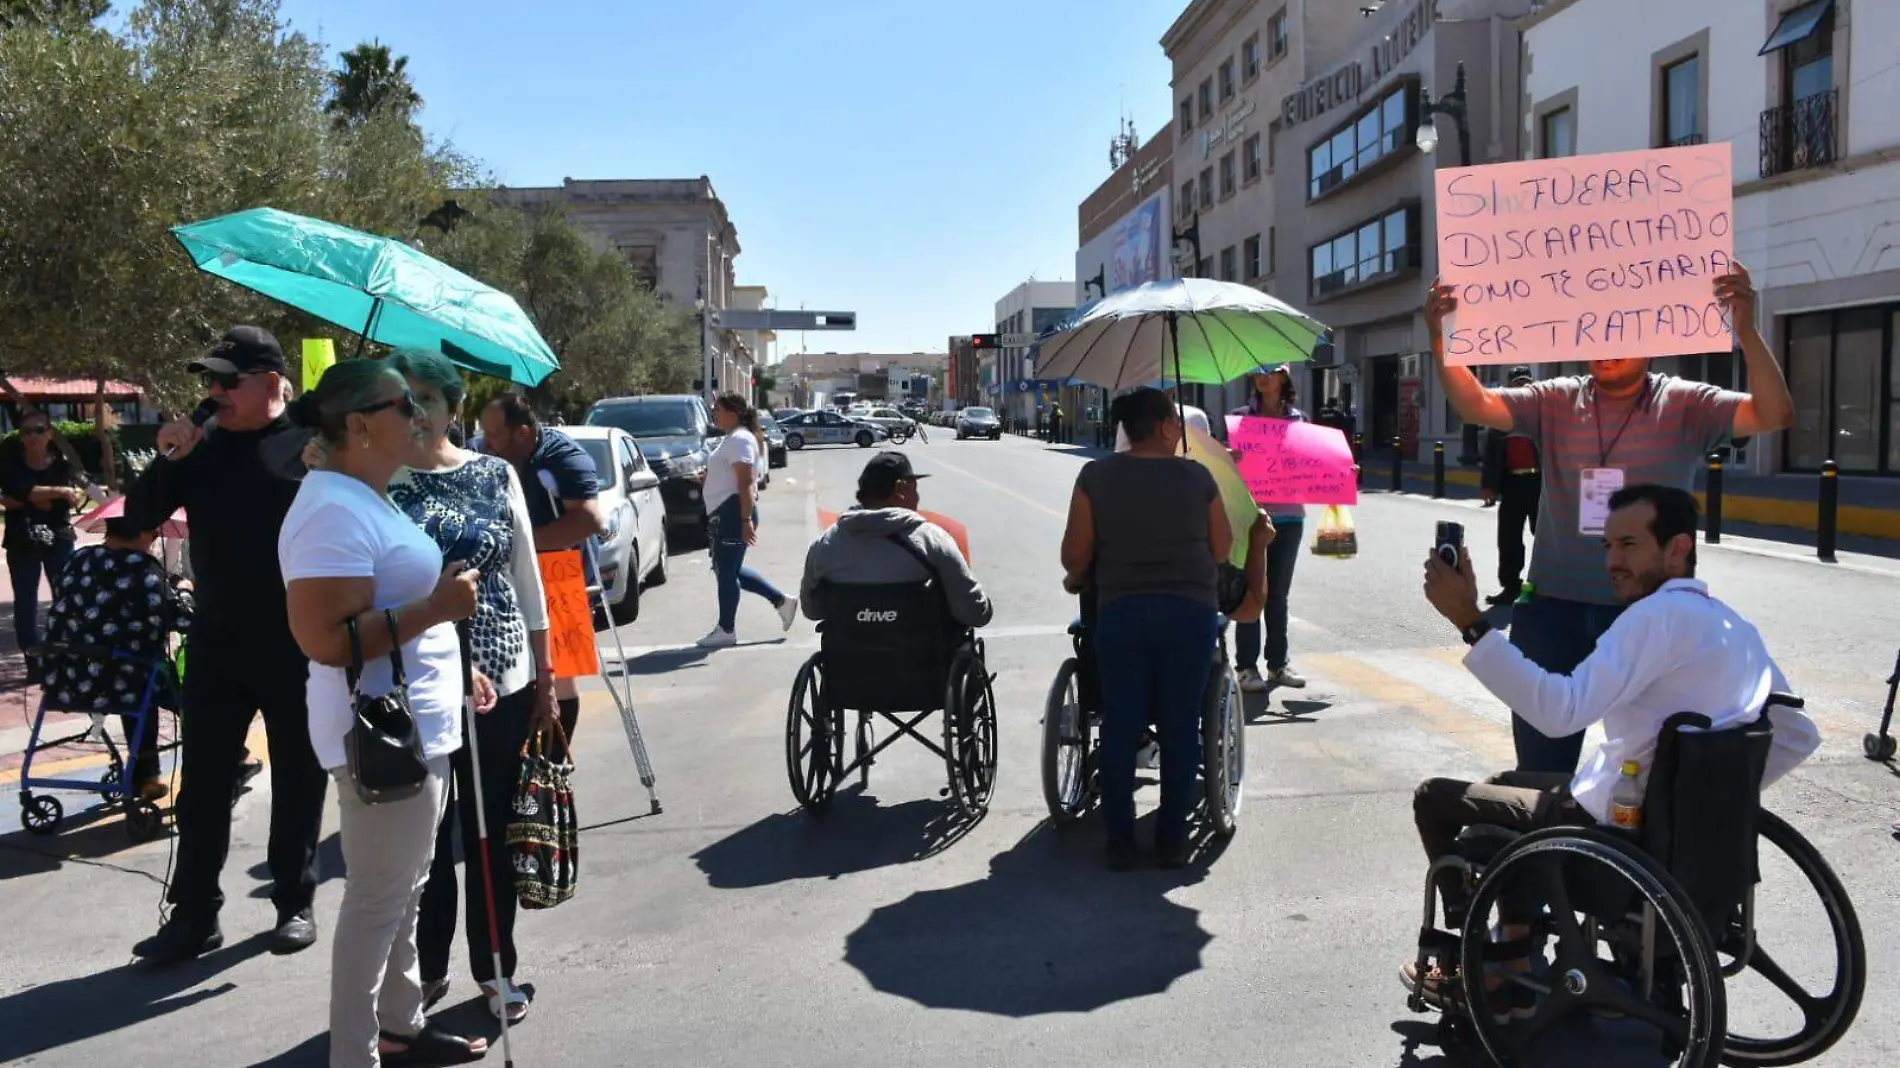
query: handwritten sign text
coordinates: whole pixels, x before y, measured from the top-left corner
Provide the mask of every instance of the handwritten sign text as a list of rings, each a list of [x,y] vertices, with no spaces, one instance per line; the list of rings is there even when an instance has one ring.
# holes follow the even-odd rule
[[[581,550],[575,550],[540,554],[538,560],[547,602],[550,639],[556,678],[579,678],[599,674],[600,666]]]
[[[1315,504],[1357,504],[1357,480],[1350,446],[1341,430],[1291,420],[1229,415],[1227,421],[1229,446],[1240,453],[1239,470],[1257,502]]]

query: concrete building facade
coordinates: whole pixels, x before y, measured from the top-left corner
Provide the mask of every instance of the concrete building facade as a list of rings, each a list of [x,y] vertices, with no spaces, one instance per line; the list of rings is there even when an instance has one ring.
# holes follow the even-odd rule
[[[691,179],[565,180],[559,187],[502,187],[494,193],[499,200],[525,210],[557,205],[597,248],[621,252],[654,291],[691,310],[703,305],[717,311],[734,306],[735,262],[741,251],[736,229],[708,176]],[[730,331],[707,330],[707,361],[718,389],[744,392],[750,377],[754,356],[738,348],[740,340]]]
[[[1371,449],[1386,449],[1396,436],[1407,459],[1429,458],[1432,439],[1444,439],[1448,456],[1474,462],[1475,428],[1468,433],[1444,400],[1432,365],[1422,306],[1435,273],[1434,172],[1463,162],[1456,122],[1444,115],[1434,120],[1440,143],[1428,154],[1417,143],[1425,90],[1437,101],[1455,90],[1459,65],[1465,72],[1466,127],[1473,165],[1519,158],[1518,36],[1512,18],[1526,11],[1521,0],[1404,0],[1388,3],[1362,20],[1341,49],[1277,102],[1274,185],[1280,246],[1279,271],[1269,282],[1274,294],[1308,311],[1334,330],[1334,354],[1295,378],[1302,404],[1316,408],[1326,397],[1338,397],[1352,412]]]
[[[1750,445],[1739,459],[1757,473],[1811,472],[1831,458],[1845,475],[1900,476],[1900,201],[1893,193],[1900,185],[1900,68],[1893,64],[1894,42],[1900,41],[1900,3],[1878,0],[1556,0],[1523,22],[1525,158],[1723,141],[1733,144],[1736,258],[1750,269],[1760,295],[1759,327],[1780,358],[1797,406],[1795,427]],[[1737,387],[1744,385],[1739,354],[1712,353],[1675,360],[1678,372]],[[1623,41],[1619,49],[1576,49],[1575,40]]]
[[[802,352],[789,354],[772,369],[778,380],[776,390],[792,407],[815,407],[822,396],[825,404],[833,404],[840,393],[849,393],[880,401],[928,400],[933,392],[941,397],[949,363],[947,353],[819,353]],[[920,379],[924,381],[921,393],[917,388]]]
[[[1159,42],[1173,65],[1172,91],[1174,147],[1171,187],[1177,273],[1250,284],[1300,304],[1282,285],[1290,247],[1281,231],[1289,209],[1273,176],[1289,159],[1276,154],[1276,134],[1282,123],[1280,102],[1300,86],[1307,70],[1337,54],[1361,24],[1360,4],[1330,0],[1192,0]],[[1213,411],[1239,402],[1248,386],[1237,382],[1227,389],[1191,388],[1190,400]]]
[[[1034,370],[1041,346],[999,347],[986,362],[990,372],[982,383],[980,404],[992,406],[1005,415],[1024,420],[1033,420],[1038,405],[1059,398],[1058,386],[1034,381]],[[1073,313],[1076,306],[1076,287],[1073,281],[1037,281],[1032,279],[1015,287],[994,304],[995,334],[1039,334],[1056,326]]]

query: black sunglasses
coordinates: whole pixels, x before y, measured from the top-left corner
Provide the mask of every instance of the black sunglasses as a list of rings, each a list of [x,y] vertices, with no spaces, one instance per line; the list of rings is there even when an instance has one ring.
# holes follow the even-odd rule
[[[208,371],[200,373],[201,381],[205,388],[220,387],[228,391],[238,388],[245,379],[253,376],[256,372],[227,372]]]
[[[396,408],[407,418],[413,419],[419,414],[414,395],[406,390],[401,396],[354,410],[357,414],[372,415],[390,408]]]

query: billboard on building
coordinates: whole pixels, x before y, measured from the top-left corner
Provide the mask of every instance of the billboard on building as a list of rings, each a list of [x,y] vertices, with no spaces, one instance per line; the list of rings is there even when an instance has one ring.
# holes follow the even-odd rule
[[[1161,193],[1157,193],[1141,203],[1114,224],[1109,252],[1106,286],[1108,294],[1119,292],[1162,278],[1163,245],[1167,237]]]

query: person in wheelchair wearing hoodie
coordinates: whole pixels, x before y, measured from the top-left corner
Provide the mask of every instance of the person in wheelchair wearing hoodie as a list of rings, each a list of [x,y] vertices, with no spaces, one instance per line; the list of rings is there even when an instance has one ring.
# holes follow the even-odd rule
[[[887,450],[870,459],[860,476],[856,507],[845,512],[809,548],[798,600],[805,616],[815,621],[823,620],[826,599],[819,595],[821,584],[856,585],[912,583],[934,577],[942,589],[949,614],[960,626],[983,628],[992,619],[993,607],[951,534],[919,513],[919,479],[927,476],[915,473],[906,454]]]

